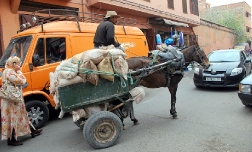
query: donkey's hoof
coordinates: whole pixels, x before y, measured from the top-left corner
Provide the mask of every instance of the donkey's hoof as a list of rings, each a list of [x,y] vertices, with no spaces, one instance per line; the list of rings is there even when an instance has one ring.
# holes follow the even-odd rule
[[[137,125],[141,124],[137,121],[138,122],[134,122],[134,125]]]
[[[126,130],[126,128],[127,127],[123,126],[123,130]]]
[[[177,115],[172,117],[175,119],[178,119],[178,116]]]

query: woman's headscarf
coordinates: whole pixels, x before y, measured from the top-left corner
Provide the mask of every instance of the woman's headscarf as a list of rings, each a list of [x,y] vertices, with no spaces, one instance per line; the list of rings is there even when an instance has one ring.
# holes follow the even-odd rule
[[[16,56],[10,56],[12,57],[8,57],[10,58],[6,61],[5,68],[13,68],[13,64],[15,63],[20,64],[20,58]]]

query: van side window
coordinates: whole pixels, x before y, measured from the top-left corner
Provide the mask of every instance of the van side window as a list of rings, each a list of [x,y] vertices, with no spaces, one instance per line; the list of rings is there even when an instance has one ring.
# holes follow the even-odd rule
[[[66,43],[65,38],[46,38],[46,60],[48,64],[58,62],[66,59]]]
[[[39,38],[37,42],[37,43],[34,54],[37,55],[38,55],[39,59],[38,57],[39,61],[39,65],[37,66],[41,66],[45,64],[44,51],[44,39],[43,38]]]

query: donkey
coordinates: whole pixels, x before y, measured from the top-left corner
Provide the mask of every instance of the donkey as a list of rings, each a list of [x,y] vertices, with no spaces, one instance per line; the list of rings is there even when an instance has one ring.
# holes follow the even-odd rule
[[[175,106],[176,102],[176,94],[178,87],[179,82],[180,82],[183,77],[183,70],[180,69],[162,68],[154,69],[153,70],[153,71],[146,74],[142,77],[139,84],[145,87],[150,88],[168,87],[168,89],[171,95],[171,105],[170,114],[171,114],[173,118],[177,118],[177,114]],[[181,52],[183,53],[185,62],[185,67],[187,67],[190,63],[194,61],[198,63],[204,67],[204,68],[208,68],[210,65],[209,61],[206,55],[203,50],[202,50],[196,45],[190,45],[192,46],[182,49]],[[133,57],[127,59],[128,65],[130,70],[136,71],[136,70],[148,67],[150,67],[150,64],[153,63],[153,58],[147,57]],[[156,63],[157,65],[161,62],[157,61]]]

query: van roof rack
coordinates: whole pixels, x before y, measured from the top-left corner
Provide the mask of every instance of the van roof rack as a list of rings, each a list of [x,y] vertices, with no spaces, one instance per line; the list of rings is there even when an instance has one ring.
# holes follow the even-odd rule
[[[104,19],[104,14],[100,14],[88,12],[81,12],[73,10],[63,9],[42,9],[44,10],[39,10],[34,12],[31,14],[32,24],[28,22],[26,24],[22,24],[20,27],[20,30],[17,32],[20,32],[35,26],[40,25],[41,25],[42,30],[43,32],[43,24],[56,21],[76,21],[79,30],[81,33],[81,29],[79,23],[80,22],[95,23],[99,23],[103,21]],[[116,25],[124,25],[122,26],[129,25],[133,25],[137,24],[136,19],[130,18],[119,17],[117,21]]]

